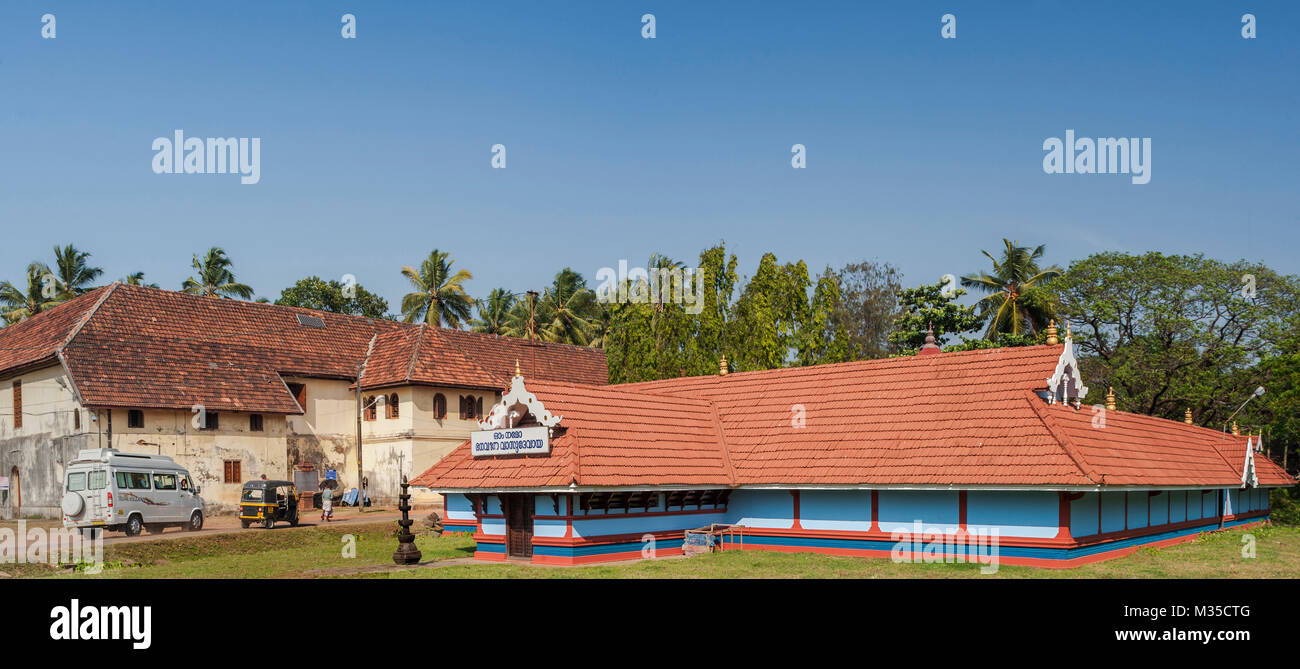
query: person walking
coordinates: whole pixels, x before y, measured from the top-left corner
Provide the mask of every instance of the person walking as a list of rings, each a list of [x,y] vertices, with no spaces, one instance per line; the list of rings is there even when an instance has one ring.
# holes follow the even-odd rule
[[[322,503],[322,509],[321,520],[328,522],[332,521],[333,514],[332,510],[333,490],[331,487],[325,487],[321,495]]]

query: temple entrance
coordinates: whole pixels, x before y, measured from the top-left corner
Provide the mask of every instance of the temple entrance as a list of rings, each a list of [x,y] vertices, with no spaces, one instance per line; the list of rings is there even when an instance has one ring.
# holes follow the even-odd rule
[[[534,523],[533,512],[534,499],[532,495],[524,494],[507,494],[502,496],[503,510],[506,517],[507,547],[507,557],[531,557],[533,553],[533,527]]]

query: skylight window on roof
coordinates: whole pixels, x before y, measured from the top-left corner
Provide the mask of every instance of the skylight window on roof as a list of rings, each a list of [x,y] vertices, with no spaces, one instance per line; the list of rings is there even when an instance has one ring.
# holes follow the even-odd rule
[[[297,314],[297,319],[300,325],[307,327],[324,328],[325,324],[321,318],[314,316],[303,314]]]

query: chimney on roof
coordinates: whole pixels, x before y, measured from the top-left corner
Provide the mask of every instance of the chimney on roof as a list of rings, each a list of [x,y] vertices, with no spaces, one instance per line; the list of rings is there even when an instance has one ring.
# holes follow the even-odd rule
[[[1231,425],[1231,432],[1233,436],[1241,436],[1239,430],[1237,422],[1234,420]]]
[[[1191,408],[1186,408],[1184,416],[1184,422],[1187,424],[1193,424],[1193,418]]]
[[[1109,387],[1105,400],[1105,408],[1112,411],[1116,409],[1116,400],[1115,395],[1113,391],[1113,387]]]
[[[1048,326],[1045,331],[1047,336],[1045,344],[1054,346],[1059,344],[1058,331],[1054,319],[1051,319]]]
[[[719,364],[719,375],[727,375],[729,370],[725,354],[723,354],[720,359]]]
[[[927,328],[925,342],[924,344],[918,352],[917,355],[931,355],[941,353],[941,350],[936,343],[931,323]]]

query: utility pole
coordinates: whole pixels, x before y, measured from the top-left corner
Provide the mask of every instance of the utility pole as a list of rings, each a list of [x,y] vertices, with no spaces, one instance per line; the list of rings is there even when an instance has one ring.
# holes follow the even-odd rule
[[[359,512],[364,512],[364,498],[365,492],[362,486],[363,473],[362,446],[362,401],[361,376],[363,363],[359,363],[357,367],[356,384],[356,462],[358,473],[358,478],[356,482],[359,495],[357,500]]]

